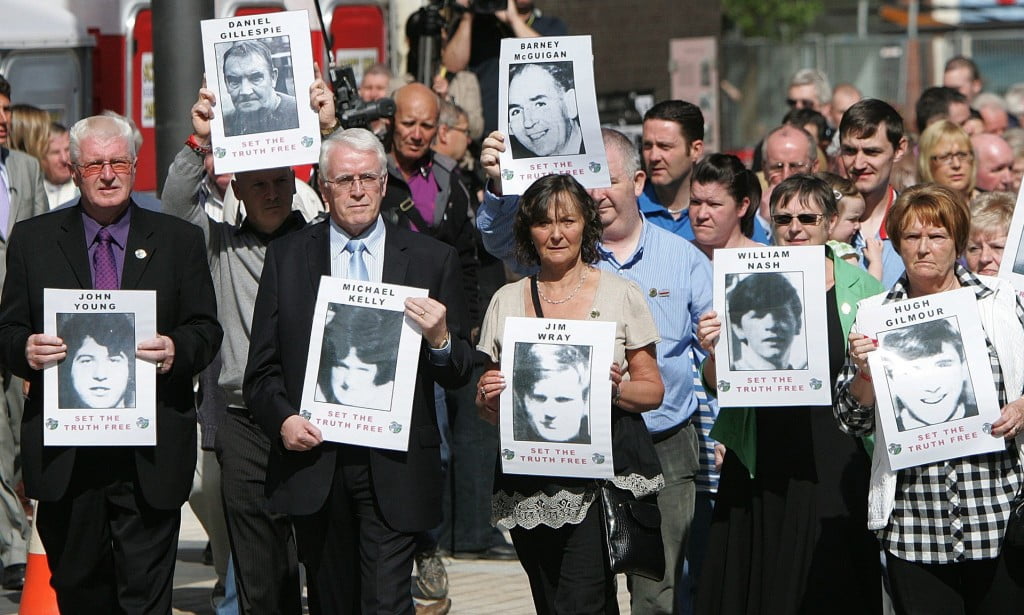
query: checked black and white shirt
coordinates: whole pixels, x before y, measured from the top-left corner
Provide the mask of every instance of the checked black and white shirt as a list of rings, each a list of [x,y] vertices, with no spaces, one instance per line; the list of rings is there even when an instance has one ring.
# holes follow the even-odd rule
[[[878,537],[885,549],[899,558],[920,563],[940,564],[995,558],[999,553],[1012,501],[1021,487],[1022,475],[1017,448],[1013,441],[1008,441],[1004,451],[972,456],[898,470],[894,508],[886,527],[878,531]],[[849,356],[839,376],[835,412],[842,431],[855,435],[867,435],[875,430],[874,407],[861,407],[848,390],[857,369]],[[990,340],[986,338],[990,365],[1001,407],[1022,395],[1020,390],[1008,397],[996,352]],[[962,287],[973,288],[979,301],[995,292],[957,263],[955,272]],[[883,304],[908,299],[907,279],[904,273],[885,298]],[[1016,304],[1016,318],[1024,327],[1024,310],[1019,299]]]

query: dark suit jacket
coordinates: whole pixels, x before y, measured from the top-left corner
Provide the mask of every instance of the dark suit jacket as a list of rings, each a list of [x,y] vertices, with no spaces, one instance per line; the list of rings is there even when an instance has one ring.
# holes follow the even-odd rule
[[[6,167],[9,181],[10,213],[7,228],[3,229],[0,239],[0,284],[2,284],[5,269],[4,258],[8,243],[5,238],[9,237],[14,225],[18,222],[46,212],[49,208],[47,198],[42,180],[43,176],[38,161],[26,154],[0,147],[0,158]]]
[[[143,210],[133,203],[121,285],[124,290],[156,290],[157,300],[157,331],[175,341],[175,356],[170,373],[157,376],[157,446],[134,448],[135,464],[144,499],[157,509],[178,509],[189,496],[196,458],[196,422],[192,378],[212,360],[218,350],[223,333],[216,317],[216,302],[202,234],[197,227],[172,217]],[[93,287],[80,205],[17,223],[7,250],[7,276],[0,299],[0,355],[13,372],[31,382],[31,393],[25,404],[21,442],[26,495],[44,501],[58,500],[67,492],[75,463],[77,447],[43,446],[43,372],[29,367],[24,351],[30,334],[43,332],[43,288],[88,289]],[[46,258],[38,258],[39,250],[46,250]]]
[[[315,304],[321,276],[331,274],[328,220],[276,240],[269,245],[254,311],[251,340],[243,392],[246,405],[274,444],[269,460],[267,487],[272,509],[293,515],[310,515],[323,507],[331,487],[339,445],[326,442],[308,452],[285,451],[279,432],[284,420],[297,413],[300,403]],[[426,288],[430,296],[446,305],[452,350],[448,365],[434,366],[428,359],[427,343],[422,341],[414,396],[408,452],[369,449],[373,486],[384,521],[396,531],[413,532],[435,527],[441,520],[442,473],[440,463],[440,436],[436,423],[433,387],[435,381],[448,389],[466,384],[473,369],[458,260],[454,249],[428,237],[388,224],[386,230],[383,282]]]

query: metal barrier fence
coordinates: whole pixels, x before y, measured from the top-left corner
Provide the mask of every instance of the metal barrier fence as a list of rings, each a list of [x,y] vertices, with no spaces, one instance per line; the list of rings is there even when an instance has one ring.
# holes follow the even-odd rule
[[[908,64],[908,39],[901,35],[871,35],[863,38],[850,35],[810,35],[795,43],[785,44],[759,39],[723,39],[721,45],[721,134],[723,150],[737,150],[752,147],[771,129],[776,126],[788,110],[785,103],[788,80],[799,68],[812,67],[825,71],[833,85],[845,82],[852,83],[866,96],[886,100],[902,111],[907,104]],[[978,65],[985,83],[985,90],[1003,94],[1010,85],[1024,81],[1024,39],[1019,30],[988,30],[981,32],[922,33],[919,37],[918,77],[921,88],[940,83],[945,62],[956,54],[970,55]]]

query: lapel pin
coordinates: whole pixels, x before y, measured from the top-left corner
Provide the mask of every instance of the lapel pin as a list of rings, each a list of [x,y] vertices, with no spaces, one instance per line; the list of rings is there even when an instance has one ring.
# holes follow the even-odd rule
[[[135,251],[134,254],[137,259],[143,259],[147,257],[147,253],[146,250],[140,248]]]
[[[849,303],[844,303],[841,307],[843,314],[848,314],[850,313],[852,308],[851,307]]]
[[[592,309],[590,313],[590,318],[594,318],[595,319],[599,317],[600,316],[600,312],[596,309]]]

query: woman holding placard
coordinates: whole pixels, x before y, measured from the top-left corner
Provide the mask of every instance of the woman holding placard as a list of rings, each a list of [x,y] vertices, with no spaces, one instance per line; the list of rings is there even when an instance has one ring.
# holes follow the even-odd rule
[[[1005,439],[1005,447],[994,453],[973,455],[891,471],[886,451],[875,448],[869,497],[869,527],[875,530],[886,554],[893,601],[898,613],[1018,613],[1024,601],[1024,560],[1018,548],[1002,545],[1014,498],[1024,482],[1019,436],[1024,422],[1024,311],[1011,284],[997,278],[976,276],[956,262],[969,242],[970,218],[961,194],[942,186],[924,183],[901,194],[889,212],[885,229],[907,270],[891,290],[863,301],[861,307],[918,298],[959,288],[973,289],[986,338],[989,363],[963,367],[978,370],[991,369],[1002,408],[1000,418],[991,424],[991,436]],[[849,434],[864,435],[876,431],[876,400],[873,379],[890,376],[872,373],[867,361],[878,342],[856,332],[849,335],[849,358],[841,376],[835,411],[840,427]],[[931,379],[956,380],[933,369]],[[935,343],[935,334],[921,343]]]
[[[727,446],[704,566],[697,595],[697,613],[714,614],[845,612],[858,615],[881,612],[880,577],[877,543],[866,529],[866,498],[870,458],[861,439],[844,434],[834,425],[829,406],[780,408],[723,408],[710,437]],[[775,243],[779,246],[824,245],[839,216],[833,191],[825,181],[805,174],[789,177],[774,188],[770,201]],[[821,340],[819,353],[808,360],[828,362],[833,383],[844,363],[846,336],[855,319],[857,301],[880,291],[882,286],[864,271],[836,257],[823,246],[822,255],[826,258],[827,340]],[[697,335],[709,356],[702,367],[706,390],[716,392],[715,348],[723,325],[715,311],[700,318]]]
[[[663,483],[657,456],[649,434],[639,413],[660,406],[664,390],[656,361],[657,330],[641,292],[635,284],[591,266],[598,260],[597,244],[602,231],[595,202],[571,176],[550,175],[535,182],[523,193],[514,223],[515,249],[521,262],[540,266],[538,274],[504,286],[495,294],[485,315],[478,349],[489,356],[490,363],[479,382],[477,402],[482,418],[494,423],[498,422],[500,393],[507,387],[504,375],[499,370],[505,321],[508,317],[527,317],[616,321],[615,364],[611,366],[612,394],[612,448],[616,476],[611,482],[639,497],[656,492]],[[505,474],[497,472],[491,520],[510,532],[520,560],[529,577],[537,613],[617,613],[616,589],[604,542],[597,484],[593,479],[546,478]]]

